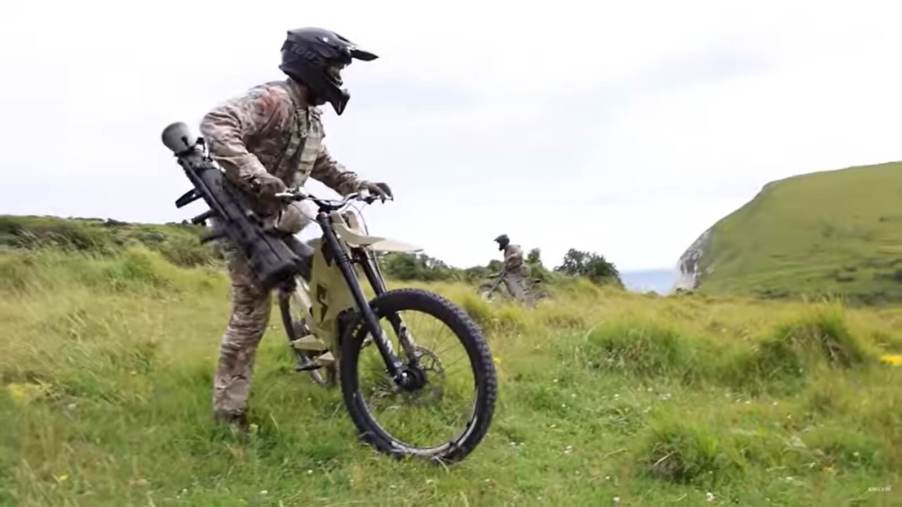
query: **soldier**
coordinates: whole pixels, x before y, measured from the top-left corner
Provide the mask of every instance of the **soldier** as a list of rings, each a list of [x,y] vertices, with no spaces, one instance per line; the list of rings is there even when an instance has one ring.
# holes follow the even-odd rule
[[[303,28],[289,31],[281,50],[282,59],[280,68],[289,78],[260,85],[214,109],[202,119],[201,130],[208,143],[212,157],[224,170],[227,178],[252,196],[254,211],[265,217],[265,223],[290,234],[297,233],[309,222],[295,206],[283,206],[274,195],[290,187],[302,185],[310,176],[342,194],[366,190],[384,199],[392,197],[389,187],[362,180],[334,160],[323,143],[324,132],[319,107],[328,101],[339,116],[344,111],[350,96],[342,86],[340,71],[355,59],[366,61],[376,59],[376,55],[359,49],[345,38],[333,32],[317,28]],[[235,251],[228,254],[228,268],[232,290],[232,312],[222,343],[213,389],[213,408],[216,419],[245,429],[247,425],[246,411],[256,350],[267,326],[271,307],[271,294],[259,285],[245,258]]]
[[[504,271],[502,275],[504,282],[510,293],[514,298],[522,302],[528,302],[527,281],[528,281],[529,271],[524,261],[522,250],[518,245],[511,244],[509,238],[506,234],[502,234],[493,240],[499,244],[499,250],[504,251]]]

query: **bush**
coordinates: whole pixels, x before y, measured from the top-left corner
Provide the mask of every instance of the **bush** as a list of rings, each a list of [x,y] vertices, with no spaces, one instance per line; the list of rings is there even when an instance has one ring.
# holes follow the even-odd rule
[[[701,372],[701,366],[696,359],[696,352],[689,343],[677,330],[646,322],[621,322],[604,325],[588,335],[588,343],[583,351],[584,358],[595,367],[626,372],[642,376],[651,376],[675,374],[687,380],[691,379]]]
[[[383,256],[380,263],[383,272],[390,278],[407,281],[411,280],[424,281],[432,281],[449,280],[462,277],[458,270],[450,267],[441,260],[422,254],[396,253],[388,253]]]
[[[505,333],[519,333],[527,328],[527,316],[523,308],[517,305],[495,305],[487,302],[475,294],[467,293],[460,299],[459,304],[478,325],[485,331]]]
[[[214,246],[201,244],[199,240],[203,228],[198,226],[171,224],[167,225],[133,224],[110,220],[22,216],[0,216],[0,245],[17,249],[55,248],[109,256],[121,254],[129,245],[141,245],[151,250],[159,252],[171,262],[179,266],[190,267],[211,263],[221,259],[222,255]]]
[[[492,272],[487,267],[479,266],[475,266],[463,270],[462,275],[462,279],[469,283],[476,283],[480,282],[485,279],[487,279]]]
[[[796,322],[782,326],[778,329],[774,339],[785,343],[802,353],[822,358],[830,365],[848,368],[866,362],[868,357],[861,343],[851,334],[846,325],[841,310],[837,308],[830,308],[821,310]]]
[[[71,250],[75,250],[96,253],[111,253],[114,247],[112,233],[88,221],[63,219],[54,217],[32,217],[0,216],[0,239],[3,246],[18,248],[34,248],[51,246]]]
[[[778,327],[772,335],[758,343],[754,350],[728,356],[723,363],[720,378],[729,384],[758,391],[777,392],[790,392],[802,386],[808,371],[820,363],[832,367],[848,368],[868,362],[870,357],[861,344],[848,330],[840,308],[822,308],[814,313]]]
[[[868,469],[884,469],[887,465],[887,456],[883,445],[877,438],[858,432],[843,428],[829,426],[816,428],[806,434],[803,438],[806,445],[813,450],[813,458],[820,462],[820,468],[833,467],[841,467],[847,469],[861,468]]]
[[[722,366],[719,379],[729,385],[750,390],[754,392],[790,392],[799,388],[805,376],[805,368],[804,361],[790,344],[782,340],[768,338],[759,343],[754,349],[727,356]]]
[[[653,425],[639,455],[639,460],[645,473],[651,477],[669,482],[684,484],[699,484],[712,485],[741,470],[739,462],[724,447],[723,441],[712,428],[699,427],[671,421]]]
[[[561,265],[554,268],[554,270],[568,275],[585,277],[597,284],[613,284],[620,287],[624,287],[618,271],[614,264],[609,262],[601,255],[591,252],[585,252],[570,248],[566,254]]]
[[[223,258],[221,250],[207,244],[201,244],[198,237],[187,236],[173,236],[166,241],[159,245],[158,249],[165,258],[176,265],[184,267],[191,267],[204,265],[213,263]]]

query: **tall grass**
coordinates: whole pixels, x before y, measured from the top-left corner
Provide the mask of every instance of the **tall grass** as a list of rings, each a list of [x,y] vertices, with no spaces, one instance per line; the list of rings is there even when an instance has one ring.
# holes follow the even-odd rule
[[[501,383],[497,416],[488,438],[468,460],[451,468],[385,458],[357,442],[336,390],[320,389],[295,372],[276,318],[259,351],[252,402],[253,432],[243,440],[214,426],[210,417],[210,382],[228,309],[227,280],[215,267],[177,267],[156,249],[131,244],[115,255],[47,249],[0,253],[0,505],[411,505],[434,504],[465,505],[641,505],[725,503],[765,505],[891,504],[899,490],[902,465],[902,370],[875,362],[876,354],[900,342],[892,310],[848,309],[839,305],[683,296],[668,298],[643,296],[572,280],[552,288],[552,296],[533,309],[481,301],[472,286],[447,281],[420,285],[455,300],[481,324],[491,344]]]

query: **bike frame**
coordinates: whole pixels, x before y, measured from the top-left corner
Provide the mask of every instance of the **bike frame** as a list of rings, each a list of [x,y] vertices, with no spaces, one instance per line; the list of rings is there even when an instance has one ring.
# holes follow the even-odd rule
[[[337,265],[352,296],[362,321],[371,334],[389,373],[396,382],[403,385],[407,377],[408,369],[393,351],[388,339],[384,334],[376,316],[360,285],[354,269],[354,264],[359,264],[377,297],[387,291],[381,272],[371,253],[364,247],[347,245],[339,238],[333,225],[333,220],[341,218],[335,213],[321,209],[316,216],[316,222],[320,225],[324,239],[331,251],[334,261]],[[415,347],[401,318],[396,314],[387,317],[412,363],[408,366],[417,367]]]
[[[503,282],[504,281],[504,277],[506,274],[506,270],[498,275],[493,283],[490,288],[489,293],[489,294],[493,294],[500,286]]]

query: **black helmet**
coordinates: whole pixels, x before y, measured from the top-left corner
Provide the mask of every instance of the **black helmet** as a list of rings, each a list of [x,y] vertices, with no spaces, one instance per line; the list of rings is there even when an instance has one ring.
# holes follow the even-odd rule
[[[499,244],[499,250],[503,250],[510,242],[509,237],[505,234],[501,234],[493,240]]]
[[[286,39],[282,47],[282,62],[279,68],[293,79],[306,85],[313,95],[314,103],[330,102],[338,115],[342,114],[350,97],[346,89],[342,88],[341,69],[351,63],[353,58],[368,61],[375,59],[376,55],[359,49],[347,39],[333,32],[324,29],[308,27],[288,31]]]

